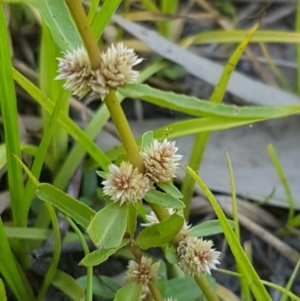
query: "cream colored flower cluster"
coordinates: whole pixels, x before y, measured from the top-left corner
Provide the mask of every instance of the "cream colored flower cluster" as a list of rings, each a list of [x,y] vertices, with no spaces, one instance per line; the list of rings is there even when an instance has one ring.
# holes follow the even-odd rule
[[[201,238],[190,236],[186,236],[183,240],[179,242],[177,249],[177,253],[179,258],[178,264],[187,275],[193,276],[206,273],[211,274],[210,269],[216,269],[216,264],[220,264],[219,260],[221,253],[212,248],[214,243],[210,240],[204,240]]]
[[[144,160],[145,169],[145,173],[142,174],[128,162],[122,162],[119,167],[112,163],[109,167],[109,171],[106,176],[106,179],[102,183],[104,187],[103,190],[104,194],[110,197],[115,202],[120,201],[121,205],[127,202],[135,203],[142,200],[148,191],[153,188],[154,183],[171,181],[170,180],[174,177],[179,164],[178,162],[182,157],[181,155],[177,155],[176,153],[178,149],[175,145],[175,142],[170,142],[165,139],[162,143],[155,139],[141,154]]]
[[[111,89],[121,86],[127,83],[134,83],[137,79],[139,73],[131,68],[141,62],[143,58],[138,58],[133,49],[130,49],[124,46],[123,43],[118,43],[116,47],[113,45],[104,52],[100,53],[101,63],[99,69],[95,70],[92,70],[89,58],[87,52],[83,47],[79,47],[72,52],[65,52],[63,58],[58,58],[58,75],[55,79],[62,80],[66,80],[63,88],[70,90],[72,94],[82,98],[89,92],[99,93],[102,101]]]
[[[133,281],[139,282],[143,284],[145,286],[147,285],[149,281],[154,280],[159,277],[158,276],[158,271],[160,263],[160,262],[153,263],[151,258],[149,257],[142,256],[140,262],[138,262],[134,260],[130,260],[127,269],[125,280],[126,283]]]

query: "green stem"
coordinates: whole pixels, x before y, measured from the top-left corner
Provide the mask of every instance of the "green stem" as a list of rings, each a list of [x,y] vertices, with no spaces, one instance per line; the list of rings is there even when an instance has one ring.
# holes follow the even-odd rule
[[[188,166],[189,166],[194,170],[198,170],[201,165],[206,145],[208,141],[209,137],[209,133],[202,133],[197,135],[195,140],[194,143]],[[187,173],[186,174],[184,180],[183,180],[181,192],[183,196],[182,200],[185,204],[184,213],[185,218],[189,218],[191,199],[192,197],[194,192],[194,188],[195,182],[191,176]]]
[[[140,153],[134,137],[131,130],[128,122],[120,103],[117,98],[114,90],[111,90],[109,94],[106,97],[104,101],[110,113],[112,119],[115,125],[122,143],[124,147],[130,163],[134,166],[138,168],[140,172],[144,172],[144,167],[143,160]]]
[[[202,275],[195,276],[194,278],[197,283],[201,289],[203,293],[208,301],[219,301],[219,299],[215,291],[213,290],[204,274],[200,274]]]
[[[148,282],[148,286],[151,292],[152,296],[155,301],[164,301],[164,299],[159,290],[157,286],[154,282],[150,281]]]
[[[97,42],[91,28],[87,17],[80,1],[78,0],[66,0],[66,4],[67,4],[72,15],[73,19],[82,38],[90,60],[93,71],[98,68],[101,62],[99,49],[98,48]]]

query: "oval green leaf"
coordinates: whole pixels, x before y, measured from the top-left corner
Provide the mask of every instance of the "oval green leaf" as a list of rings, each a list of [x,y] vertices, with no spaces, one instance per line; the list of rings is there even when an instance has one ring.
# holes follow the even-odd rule
[[[176,198],[182,198],[183,196],[178,188],[171,182],[162,182],[157,184],[158,187],[168,194]]]
[[[91,253],[88,254],[83,258],[79,264],[87,267],[95,266],[100,264],[105,261],[112,255],[121,248],[125,246],[129,241],[129,239],[123,239],[123,240],[119,247],[117,248],[108,249],[104,249],[96,250]]]
[[[202,237],[214,235],[224,232],[219,220],[209,220],[211,221],[206,221],[196,226],[195,226],[191,229],[191,233],[193,236]],[[233,229],[235,226],[235,222],[231,220],[228,220],[228,222]]]
[[[128,210],[128,206],[124,205],[120,207],[118,203],[112,203],[101,210],[97,213],[91,221],[87,229],[87,233],[88,233],[91,239],[97,248],[106,248],[104,249],[118,248],[120,245],[126,230],[127,222]]]
[[[176,209],[181,209],[185,207],[184,203],[177,198],[171,195],[155,190],[150,190],[145,197],[145,199],[148,203],[152,203],[160,205],[166,207],[168,207]]]
[[[165,257],[170,264],[175,264],[179,261],[176,250],[174,246],[170,244],[171,245],[166,245],[163,250],[164,252]]]
[[[134,282],[130,282],[124,286],[120,289],[118,291],[115,297],[114,301],[122,301],[126,300],[135,301],[140,301],[142,292],[142,288],[143,284],[141,283]]]
[[[183,225],[184,221],[183,217],[176,214],[172,214],[168,219],[161,222],[148,227],[141,231],[137,237],[136,241],[136,245],[142,249],[146,250],[152,247],[161,247],[171,241],[181,229]]]
[[[66,214],[70,217],[77,223],[86,228],[87,228],[91,220],[96,213],[93,209],[73,198],[61,190],[58,189],[52,185],[46,183],[42,183],[37,186],[36,194],[39,198],[44,201],[52,205],[62,212]]]

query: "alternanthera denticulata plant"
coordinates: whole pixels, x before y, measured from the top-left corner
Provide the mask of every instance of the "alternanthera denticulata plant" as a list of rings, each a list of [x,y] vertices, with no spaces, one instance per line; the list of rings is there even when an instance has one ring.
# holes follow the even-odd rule
[[[103,193],[111,200],[112,204],[97,213],[88,227],[87,232],[101,253],[112,248],[118,249],[124,237],[128,237],[127,245],[136,259],[130,261],[125,279],[125,286],[132,282],[139,284],[141,296],[146,296],[145,291],[151,293],[155,301],[162,301],[163,297],[155,283],[159,276],[158,272],[159,262],[153,263],[151,258],[142,255],[142,249],[158,246],[163,248],[168,245],[174,247],[174,254],[178,259],[178,264],[186,275],[197,277],[201,275],[210,274],[210,270],[216,268],[221,254],[212,248],[213,243],[193,236],[190,232],[190,227],[177,211],[183,209],[184,205],[180,200],[180,193],[171,182],[175,176],[182,156],[177,153],[178,149],[175,143],[166,139],[161,142],[153,138],[151,131],[144,135],[145,139],[140,150],[136,155],[140,157],[142,162],[140,166],[135,165],[138,160],[132,162],[125,160],[118,165],[114,164],[109,165],[107,173],[97,172],[102,177]],[[117,46],[113,45],[104,52],[100,53],[100,64],[96,70],[92,70],[87,52],[81,47],[71,52],[65,53],[63,58],[59,58],[58,73],[57,79],[66,79],[64,87],[69,90],[75,95],[82,97],[88,92],[99,93],[101,98],[107,102],[114,101],[114,89],[118,86],[135,82],[139,73],[132,68],[141,61],[132,49],[127,48],[120,42]],[[129,216],[129,211],[135,212],[137,203],[141,204],[144,199],[154,210],[147,217],[148,223],[142,224],[147,228],[134,238],[135,227],[131,225],[136,223],[135,219],[136,213]],[[173,233],[167,236],[161,241],[155,241],[157,237],[150,237],[151,230],[162,231],[166,223],[170,224],[170,219],[175,214],[178,218],[170,226],[174,228]],[[103,224],[103,212],[107,214],[105,221],[119,215],[119,211],[124,213],[123,227],[116,229],[115,224]],[[113,236],[119,241],[111,243],[108,239],[108,233]],[[177,193],[176,199],[167,189],[171,189]],[[164,194],[156,189],[166,190]],[[132,135],[131,131],[127,131],[126,135]],[[207,296],[214,294],[212,289]],[[128,150],[133,146],[128,145]],[[217,300],[215,295],[212,300]],[[174,197],[174,204],[171,203]],[[105,227],[105,234],[102,232]],[[130,228],[130,233],[126,231]],[[167,211],[164,207],[168,207]]]
[[[134,284],[138,287],[137,299],[145,298],[149,292],[155,301],[171,300],[164,298],[157,285],[159,261],[154,263],[148,255],[142,255],[142,250],[146,250],[152,247],[159,247],[173,251],[173,256],[185,274],[196,278],[199,285],[208,300],[218,300],[217,295],[204,276],[219,263],[220,253],[213,248],[213,243],[193,236],[190,231],[190,227],[182,216],[182,209],[186,206],[180,201],[181,195],[177,188],[172,184],[172,180],[175,176],[182,156],[177,153],[176,143],[166,139],[161,142],[153,138],[152,131],[145,134],[141,148],[139,149],[115,93],[115,88],[128,83],[134,83],[138,76],[138,72],[132,68],[143,60],[135,54],[134,49],[130,49],[120,43],[115,46],[111,45],[105,52],[99,52],[98,58],[95,50],[86,50],[82,46],[65,53],[63,58],[58,58],[58,73],[57,80],[65,80],[64,88],[68,89],[73,94],[81,98],[89,92],[97,93],[107,106],[125,149],[127,158],[119,164],[110,164],[107,172],[97,172],[102,177],[103,193],[111,200],[111,204],[99,211],[92,219],[87,229],[88,234],[96,246],[97,250],[84,258],[83,262],[87,265],[105,253],[111,255],[121,247],[127,246],[135,258],[129,262],[124,285],[115,296],[129,300],[132,291],[126,291]],[[148,223],[144,224],[145,228],[135,237],[137,218],[137,204],[143,205],[143,199],[147,202],[153,210],[147,217]],[[68,4],[72,12],[72,3]],[[82,23],[82,19],[74,21]],[[98,62],[93,64],[95,57]],[[92,47],[90,42],[86,47]],[[90,56],[92,52],[94,57]]]

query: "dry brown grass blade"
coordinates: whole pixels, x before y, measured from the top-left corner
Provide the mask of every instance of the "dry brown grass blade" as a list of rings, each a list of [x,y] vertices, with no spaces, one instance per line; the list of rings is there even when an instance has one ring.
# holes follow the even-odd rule
[[[228,289],[222,285],[218,284],[217,285],[217,294],[219,297],[221,301],[241,301],[241,299],[239,298],[233,293]]]

